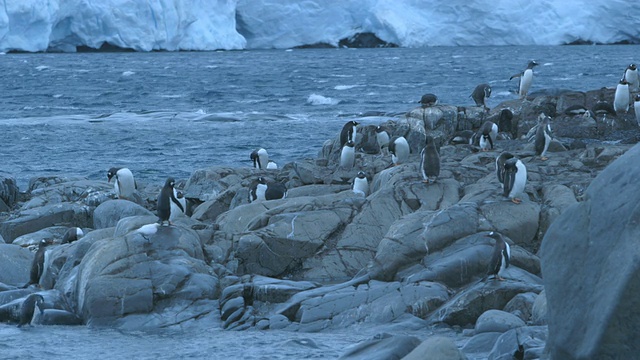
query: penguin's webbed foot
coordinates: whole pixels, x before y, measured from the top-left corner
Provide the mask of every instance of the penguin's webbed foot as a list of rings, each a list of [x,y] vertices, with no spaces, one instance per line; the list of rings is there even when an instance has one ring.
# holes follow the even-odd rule
[[[544,156],[540,158],[543,162],[544,161],[548,160],[548,157]]]
[[[521,199],[517,198],[515,198],[515,197],[510,200],[515,204],[519,204],[523,201]]]

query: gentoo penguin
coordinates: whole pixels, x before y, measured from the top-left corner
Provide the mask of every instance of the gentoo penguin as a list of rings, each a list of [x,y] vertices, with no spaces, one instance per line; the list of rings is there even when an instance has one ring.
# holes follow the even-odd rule
[[[27,296],[21,305],[20,310],[19,322],[17,326],[20,327],[24,325],[30,325],[30,324],[37,309],[41,314],[44,310],[43,308],[44,300],[43,296],[34,293]]]
[[[635,92],[639,90],[640,80],[638,73],[637,66],[634,64],[630,64],[625,71],[623,78],[628,82],[630,92]]]
[[[381,153],[384,154],[386,150],[388,153],[389,140],[390,142],[390,136],[388,130],[383,126],[377,126],[375,132],[376,130],[376,137]]]
[[[267,167],[265,168],[273,170],[274,169],[278,169],[278,165],[273,160],[269,160],[267,164]]]
[[[630,99],[629,83],[625,79],[621,79],[619,83],[616,88],[613,105],[616,115],[620,115],[622,113],[626,114],[628,111]]]
[[[514,158],[514,155],[508,152],[502,152],[496,159],[496,172],[498,180],[503,188],[504,190],[504,184],[505,170],[504,166],[506,161],[512,158]]]
[[[513,202],[517,204],[521,203],[522,200],[517,197],[518,194],[523,193],[526,185],[527,177],[527,171],[525,165],[520,159],[513,157],[513,158],[506,160],[504,166],[504,175],[503,192],[504,196],[509,198]]]
[[[482,280],[485,280],[492,276],[496,279],[501,280],[505,279],[500,275],[503,274],[505,269],[509,267],[510,263],[510,248],[509,244],[505,241],[501,234],[496,232],[490,232],[488,236],[496,240],[493,251],[492,255],[485,278]]]
[[[420,168],[424,183],[430,183],[435,182],[440,173],[440,159],[438,151],[435,144],[435,141],[432,136],[427,135],[425,147],[421,150],[421,164]]]
[[[636,119],[639,126],[640,126],[640,94],[636,94],[635,96],[634,103],[634,110]]]
[[[72,242],[77,240],[83,236],[84,234],[81,228],[77,227],[70,227],[65,233],[62,239],[61,244],[71,243]]]
[[[359,123],[355,121],[351,120],[353,121],[348,121],[343,127],[340,134],[340,146],[341,148],[346,144],[349,139],[355,144],[356,143],[357,125],[359,125]]]
[[[509,109],[506,108],[501,110],[498,121],[498,128],[500,132],[511,134],[512,132],[512,126],[513,112]]]
[[[355,143],[349,139],[342,148],[341,152],[340,163],[340,168],[350,169],[354,166],[355,162]]]
[[[184,211],[182,205],[175,196],[174,191],[175,181],[172,177],[168,177],[166,181],[158,196],[157,201],[157,206],[158,224],[163,225],[165,221],[171,226],[171,203],[174,203],[183,213]]]
[[[173,194],[176,199],[181,206],[180,206],[172,201],[170,203],[171,210],[170,213],[169,221],[172,221],[182,214],[184,214],[187,208],[186,205],[186,199],[183,192],[180,190],[173,188]]]
[[[437,95],[429,93],[428,94],[424,94],[419,102],[420,103],[422,108],[430,107],[436,105],[438,101]]]
[[[529,90],[532,83],[533,77],[533,68],[539,64],[534,61],[530,61],[526,69],[522,73],[511,76],[510,79],[511,80],[514,78],[519,77],[519,88],[518,93],[521,98],[525,98]]]
[[[22,287],[25,288],[33,284],[39,285],[40,278],[44,272],[45,256],[46,251],[47,247],[54,242],[50,239],[42,239],[39,243],[38,249],[33,259],[31,267],[30,276],[30,281]]]
[[[535,137],[535,150],[537,155],[539,155],[541,160],[547,160],[546,153],[548,149],[552,139],[552,133],[551,126],[549,122],[549,117],[543,115],[541,120],[538,126]]]
[[[455,133],[453,138],[451,139],[450,143],[455,145],[464,144],[473,145],[474,142],[477,136],[476,132],[472,130],[464,130]]]
[[[486,121],[482,126],[479,131],[479,144],[482,151],[487,151],[494,148],[494,143],[497,137],[498,131],[498,126],[494,123],[490,121]]]
[[[266,169],[268,164],[269,160],[268,152],[263,148],[261,148],[254,150],[250,155],[250,159],[251,159],[253,163],[253,167],[257,169]]]
[[[481,106],[487,109],[486,103],[486,99],[490,97],[491,93],[492,90],[490,85],[485,83],[484,83],[477,86],[476,87],[470,96],[473,99],[477,106]]]
[[[284,184],[278,182],[272,181],[267,181],[267,179],[261,176],[254,181],[250,187],[249,196],[249,202],[271,200],[278,199],[282,199],[286,198],[287,190]]]
[[[389,143],[389,151],[392,156],[392,161],[394,165],[399,165],[406,162],[409,158],[410,150],[409,144],[405,138],[401,136],[394,136]]]
[[[369,191],[369,187],[368,180],[365,173],[363,171],[359,171],[357,175],[354,179],[353,185],[352,189],[354,193],[358,194],[360,193],[364,195],[365,197],[367,196]]]
[[[132,173],[128,168],[121,168],[113,167],[108,170],[107,176],[108,178],[108,182],[115,177],[114,188],[117,195],[119,199],[133,200],[135,198],[133,196],[137,187],[137,186]]]

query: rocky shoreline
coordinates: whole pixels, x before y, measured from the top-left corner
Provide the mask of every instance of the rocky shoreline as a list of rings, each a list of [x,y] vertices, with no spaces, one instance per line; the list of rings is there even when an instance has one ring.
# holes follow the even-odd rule
[[[115,199],[111,183],[61,177],[33,178],[26,191],[19,191],[11,174],[0,174],[0,322],[18,323],[22,301],[34,291],[44,296],[44,311],[35,315],[33,324],[105,326],[134,330],[174,327],[216,314],[225,330],[276,329],[306,332],[330,331],[360,325],[423,327],[435,326],[455,335],[424,339],[386,334],[344,351],[343,359],[436,358],[440,359],[521,358],[527,359],[599,357],[635,349],[631,335],[614,325],[634,301],[620,301],[633,283],[633,265],[621,272],[628,277],[597,284],[613,292],[596,299],[606,315],[581,318],[576,313],[592,314],[588,304],[568,303],[562,274],[571,278],[571,288],[586,298],[593,279],[567,269],[563,262],[605,270],[614,265],[604,245],[595,246],[610,239],[604,230],[615,219],[618,245],[623,247],[631,225],[623,221],[634,214],[635,205],[626,212],[616,212],[615,201],[633,197],[629,182],[599,179],[626,179],[637,170],[623,166],[637,160],[638,127],[632,113],[604,120],[600,114],[568,115],[563,111],[576,104],[591,109],[596,102],[614,97],[611,88],[585,92],[564,92],[508,101],[487,112],[483,107],[434,106],[414,109],[383,124],[394,135],[406,137],[412,150],[408,163],[390,167],[390,156],[379,153],[374,126],[358,126],[356,162],[352,169],[340,168],[339,136],[326,141],[317,158],[297,161],[273,170],[219,167],[196,170],[181,186],[188,201],[188,216],[177,217],[172,226],[156,227],[155,203],[160,183],[139,188],[140,203]],[[509,151],[526,163],[528,179],[521,205],[504,198],[495,173],[495,158],[501,151]],[[509,109],[514,116],[502,128],[493,151],[481,151],[473,144],[452,144],[450,140],[466,131],[476,131],[487,119],[499,124],[502,109]],[[502,233],[511,246],[511,262],[505,281],[483,280],[493,247],[490,230]],[[551,117],[555,135],[548,161],[542,161],[526,139],[541,113]],[[420,152],[428,134],[439,146],[441,170],[437,183],[424,184],[419,171]],[[289,193],[285,199],[249,203],[249,185],[259,175],[286,184]],[[28,282],[34,247],[43,237],[55,240],[47,251],[39,287],[20,288]],[[371,187],[368,197],[350,190],[350,184],[359,171],[366,172]],[[568,316],[590,330],[589,341],[578,339],[562,317]],[[85,235],[77,241],[65,245],[59,242],[69,227],[81,227]],[[571,250],[589,238],[588,259],[577,263]],[[583,209],[598,209],[600,216],[595,218]],[[597,278],[599,271],[588,268],[583,272]]]

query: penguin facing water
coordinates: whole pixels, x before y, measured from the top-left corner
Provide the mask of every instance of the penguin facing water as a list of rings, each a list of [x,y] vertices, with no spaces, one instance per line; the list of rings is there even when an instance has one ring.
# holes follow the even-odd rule
[[[422,108],[430,107],[436,105],[438,102],[438,98],[435,94],[427,93],[422,96],[420,101],[418,102],[420,103]]]
[[[482,151],[488,151],[489,149],[493,150],[495,141],[497,137],[498,131],[498,126],[494,123],[490,121],[486,121],[482,126],[479,131],[479,144]]]
[[[542,118],[538,126],[535,137],[535,148],[536,154],[540,156],[540,159],[544,161],[547,160],[546,153],[548,149],[552,139],[552,132],[550,122],[549,123],[550,118],[541,114]]]
[[[269,161],[269,158],[268,153],[265,148],[260,148],[255,150],[250,154],[250,158],[253,164],[253,167],[257,169],[266,169],[268,165]]]
[[[175,195],[174,191],[175,181],[172,177],[166,179],[165,183],[158,196],[157,201],[157,208],[158,224],[163,225],[165,221],[171,226],[171,220],[170,222],[171,215],[172,203],[179,208],[180,211],[184,212],[185,210],[182,205],[178,200]]]
[[[518,74],[511,76],[509,80],[518,77],[519,79],[518,94],[521,98],[525,98],[531,86],[533,79],[533,68],[539,64],[533,60],[528,63],[528,64],[526,69],[522,72]]]
[[[364,195],[365,197],[368,195],[369,189],[368,179],[367,178],[365,172],[361,171],[359,171],[357,175],[354,179],[352,189],[354,193]]]
[[[630,99],[629,83],[624,79],[621,79],[616,88],[613,105],[616,115],[626,114],[628,112]]]
[[[137,187],[134,177],[132,173],[128,168],[124,168],[112,167],[107,171],[108,182],[110,182],[112,178],[115,178],[114,185],[115,192],[119,199],[134,200],[134,194]]]
[[[34,315],[38,310],[41,314],[44,311],[43,306],[44,302],[44,298],[39,294],[34,293],[27,296],[21,305],[20,309],[19,320],[17,327],[20,327],[24,325],[30,325]]]
[[[435,144],[435,141],[432,136],[427,135],[425,147],[421,150],[421,163],[420,167],[422,176],[425,183],[432,183],[436,181],[440,173],[440,159],[438,151]]]
[[[354,144],[355,146],[356,140],[357,128],[358,122],[351,120],[353,121],[348,121],[343,127],[340,134],[340,146],[341,148],[346,144],[348,140],[351,140]]]
[[[355,162],[355,143],[349,139],[342,148],[341,152],[340,163],[340,167],[346,169],[350,169],[354,166]]]
[[[388,130],[383,126],[377,126],[375,130],[376,134],[376,139],[381,153],[384,155],[385,152],[388,152],[388,148],[390,139],[390,136]]]
[[[640,79],[636,65],[632,63],[626,69],[624,73],[623,78],[624,79],[628,82],[630,92],[635,92],[639,90],[640,80]]]
[[[496,172],[498,180],[504,190],[505,169],[504,166],[507,160],[514,158],[514,155],[508,152],[502,152],[496,159]]]
[[[410,150],[409,144],[405,138],[401,136],[394,136],[389,143],[389,151],[392,156],[392,161],[395,166],[399,165],[406,162],[409,158]]]
[[[491,276],[500,281],[505,279],[501,276],[504,272],[510,265],[510,247],[501,234],[497,232],[491,232],[487,235],[492,238],[496,240],[493,250],[491,259],[489,263],[487,273],[483,280],[483,281],[487,279]]]
[[[490,97],[492,89],[489,84],[484,83],[478,85],[474,90],[470,96],[474,101],[477,106],[481,106],[488,110],[486,103],[486,99]]]
[[[527,179],[527,171],[525,165],[520,159],[514,157],[505,161],[504,168],[504,175],[503,192],[504,196],[509,198],[514,204],[519,204],[523,201],[516,196],[524,192]]]
[[[26,288],[33,284],[39,286],[40,279],[44,271],[45,258],[47,247],[54,242],[50,239],[42,239],[39,243],[38,249],[32,261],[30,273],[30,279],[28,283],[23,286],[23,288]]]

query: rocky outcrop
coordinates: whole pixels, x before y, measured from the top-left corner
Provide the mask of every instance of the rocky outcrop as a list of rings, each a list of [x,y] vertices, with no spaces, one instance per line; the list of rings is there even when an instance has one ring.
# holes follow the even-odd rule
[[[635,294],[640,290],[640,271],[637,260],[639,253],[637,244],[638,224],[638,203],[640,199],[637,193],[629,190],[640,174],[640,169],[628,165],[640,162],[640,146],[635,146],[612,164],[596,178],[586,190],[583,201],[570,207],[552,223],[544,238],[540,252],[547,300],[547,320],[549,328],[548,350],[553,358],[574,359],[597,358],[629,358],[640,352],[636,339],[637,331],[632,325],[640,320]],[[579,304],[571,299],[584,299]]]

